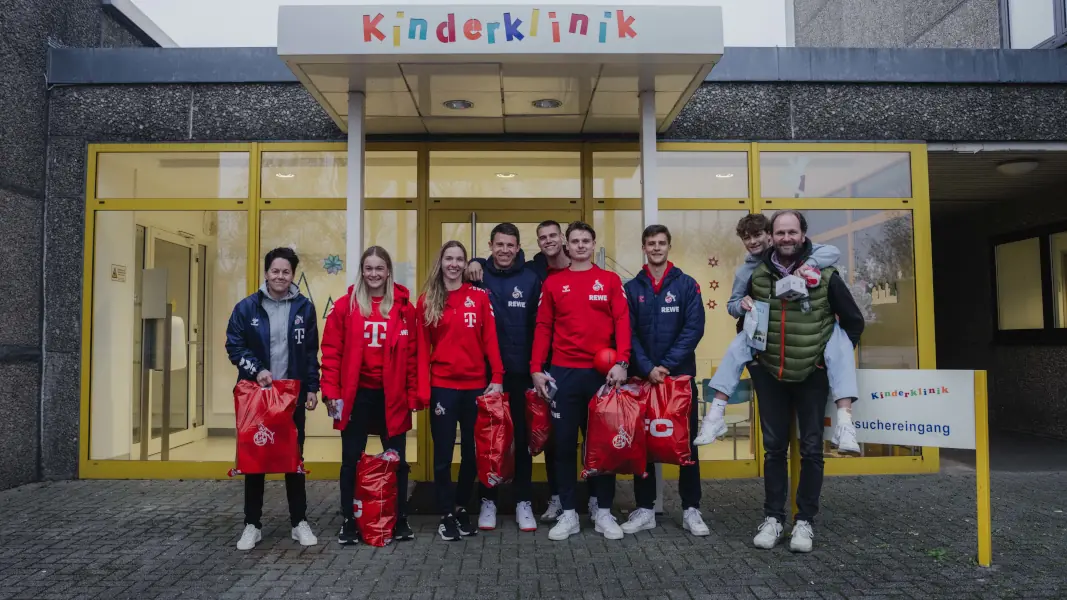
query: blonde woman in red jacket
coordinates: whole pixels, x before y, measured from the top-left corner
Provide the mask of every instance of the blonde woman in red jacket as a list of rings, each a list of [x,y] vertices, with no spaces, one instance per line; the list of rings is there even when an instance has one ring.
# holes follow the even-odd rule
[[[408,467],[406,460],[406,432],[412,428],[412,410],[417,409],[417,344],[414,334],[416,318],[407,288],[394,282],[391,258],[386,250],[374,245],[363,253],[360,263],[360,276],[345,296],[336,302],[326,322],[322,343],[322,370],[321,387],[324,399],[334,419],[334,428],[341,431],[342,447],[342,463],[340,473],[341,508],[344,519],[338,540],[343,545],[358,543],[353,504],[357,466],[366,448],[369,433],[379,435],[383,448],[396,450],[401,462],[398,472],[398,517],[394,532],[394,540],[409,540],[415,537],[406,516]]]
[[[434,452],[434,479],[437,504],[442,516],[438,530],[440,537],[448,542],[476,533],[466,509],[476,477],[474,428],[477,411],[476,400],[482,393],[502,392],[503,371],[493,310],[487,292],[464,282],[463,276],[467,263],[467,252],[459,241],[448,241],[442,248],[416,307],[419,366],[419,406],[429,406]],[[457,488],[451,485],[451,467],[457,424],[460,428],[461,460]]]

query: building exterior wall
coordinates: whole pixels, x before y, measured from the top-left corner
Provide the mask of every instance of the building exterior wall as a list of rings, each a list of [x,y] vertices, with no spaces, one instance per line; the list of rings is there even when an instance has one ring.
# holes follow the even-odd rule
[[[67,341],[78,338],[79,321],[73,321],[73,330],[60,331],[47,325],[48,307],[56,300],[77,305],[79,289],[54,289],[49,274],[62,260],[73,260],[81,254],[63,254],[81,238],[81,223],[71,228],[64,215],[68,207],[84,201],[84,197],[46,203],[46,195],[51,195],[46,175],[53,170],[53,157],[84,154],[84,148],[48,147],[48,94],[45,78],[48,46],[103,47],[139,45],[138,39],[102,11],[100,1],[0,0],[0,90],[0,156],[4,156],[4,168],[0,170],[0,237],[4,244],[7,273],[0,286],[6,309],[0,312],[0,389],[5,390],[0,405],[5,418],[0,421],[0,489],[42,478],[71,478],[77,472],[69,457],[77,452],[77,423],[69,416],[57,412],[58,407],[44,401],[60,381],[78,379],[78,346]],[[67,238],[52,251],[45,248],[45,240],[56,236]]]
[[[997,48],[1001,47],[999,3],[995,0],[794,0],[795,42],[798,47],[906,48]]]

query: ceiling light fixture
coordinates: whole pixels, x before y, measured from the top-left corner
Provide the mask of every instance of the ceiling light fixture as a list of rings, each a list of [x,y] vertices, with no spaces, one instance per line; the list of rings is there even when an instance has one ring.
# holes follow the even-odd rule
[[[715,176],[716,178],[725,179],[731,178],[735,175],[732,173],[717,173]]]
[[[547,98],[539,99],[532,102],[533,107],[540,109],[551,109],[560,108],[563,104],[563,102],[557,99]]]
[[[444,107],[454,110],[464,110],[469,109],[474,107],[474,103],[468,100],[460,99],[454,99],[452,100],[447,100],[442,103]]]
[[[996,168],[999,173],[1009,176],[1021,176],[1032,172],[1038,168],[1039,162],[1033,159],[1019,159],[1017,160],[1010,160],[997,164]]]
[[[275,173],[275,177],[285,179],[289,179],[295,177],[295,174],[291,173]]]
[[[518,174],[511,172],[496,172],[496,177],[503,179],[510,179],[515,178]]]

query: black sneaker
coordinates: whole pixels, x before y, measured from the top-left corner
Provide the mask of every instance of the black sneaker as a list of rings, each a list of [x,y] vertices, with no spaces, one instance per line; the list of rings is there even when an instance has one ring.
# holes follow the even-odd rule
[[[439,536],[446,541],[456,541],[461,538],[461,534],[457,524],[456,518],[451,513],[441,519],[438,529]]]
[[[413,540],[415,536],[413,531],[410,526],[406,517],[399,517],[394,527],[394,540],[403,541]]]
[[[338,535],[338,542],[342,545],[354,545],[359,543],[360,536],[354,519],[345,519]]]
[[[472,526],[468,512],[465,508],[459,508],[455,514],[455,518],[460,534],[465,537],[476,535],[478,530]]]

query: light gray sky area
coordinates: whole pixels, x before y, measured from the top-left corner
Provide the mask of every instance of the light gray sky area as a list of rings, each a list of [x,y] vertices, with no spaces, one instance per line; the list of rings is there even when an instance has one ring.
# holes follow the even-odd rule
[[[382,1],[371,3],[354,2],[350,0],[132,0],[133,4],[180,47],[272,47],[277,45],[278,5],[312,5],[363,4],[377,6],[457,5],[454,0],[419,0],[415,2],[400,2]],[[724,22],[724,40],[726,46],[756,46],[763,47],[786,46],[792,24],[786,8],[793,0],[673,0],[662,3],[677,6],[722,6]],[[658,4],[657,0],[615,0],[609,4],[615,7]],[[465,0],[462,5],[488,5],[515,6],[514,2]],[[574,2],[558,1],[551,4],[558,6],[602,6],[603,2]]]

